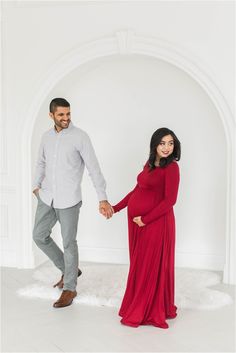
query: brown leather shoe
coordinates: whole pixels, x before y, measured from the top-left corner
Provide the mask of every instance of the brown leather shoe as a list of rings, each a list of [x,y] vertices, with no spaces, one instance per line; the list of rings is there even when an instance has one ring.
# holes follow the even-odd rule
[[[59,287],[57,288],[62,289],[64,285],[64,280],[63,282],[64,276],[65,275],[62,275],[60,280],[54,285],[53,286],[54,288]],[[82,273],[82,272],[79,268],[78,271],[78,278]]]
[[[68,306],[72,304],[74,298],[76,297],[77,293],[76,291],[64,290],[63,290],[61,295],[59,299],[53,304],[53,307],[58,308],[64,307]]]

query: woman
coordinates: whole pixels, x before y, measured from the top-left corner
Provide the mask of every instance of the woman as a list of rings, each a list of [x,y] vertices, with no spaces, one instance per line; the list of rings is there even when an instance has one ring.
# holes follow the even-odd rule
[[[130,266],[126,290],[119,313],[122,318],[121,323],[130,326],[136,327],[140,325],[152,325],[163,328],[169,328],[166,319],[175,318],[177,308],[174,304],[174,263],[175,241],[175,220],[173,207],[176,202],[179,183],[179,168],[176,161],[180,160],[181,150],[180,143],[174,132],[166,128],[160,128],[154,132],[150,144],[150,153],[148,161],[137,178],[137,186],[126,197],[113,207],[115,213],[128,206],[129,253],[130,257]]]

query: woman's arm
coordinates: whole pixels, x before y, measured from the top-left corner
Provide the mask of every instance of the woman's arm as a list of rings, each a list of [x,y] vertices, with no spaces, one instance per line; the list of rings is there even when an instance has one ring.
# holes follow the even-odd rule
[[[133,190],[129,193],[118,203],[114,206],[112,206],[114,211],[114,213],[118,212],[124,208],[127,207],[128,202],[131,196],[138,187],[138,183]]]
[[[142,222],[146,225],[156,220],[160,217],[164,215],[166,213],[173,207],[176,202],[177,198],[179,183],[179,167],[177,163],[176,162],[172,162],[169,166],[166,167],[165,176],[165,195],[163,200],[145,216],[141,217]]]

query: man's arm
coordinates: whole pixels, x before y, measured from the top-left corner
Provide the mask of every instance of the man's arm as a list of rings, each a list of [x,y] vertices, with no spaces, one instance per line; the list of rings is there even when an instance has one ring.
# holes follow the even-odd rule
[[[99,209],[100,213],[104,215],[106,218],[110,218],[113,214],[113,210],[110,204],[107,200],[106,189],[106,183],[100,168],[95,152],[90,139],[88,135],[84,132],[82,146],[80,150],[81,157],[83,158],[85,164],[91,178],[97,194],[99,202]]]
[[[41,140],[41,141],[38,153],[38,158],[36,164],[34,179],[33,186],[33,193],[36,195],[41,187],[41,184],[45,176],[45,157],[44,153],[43,140]]]

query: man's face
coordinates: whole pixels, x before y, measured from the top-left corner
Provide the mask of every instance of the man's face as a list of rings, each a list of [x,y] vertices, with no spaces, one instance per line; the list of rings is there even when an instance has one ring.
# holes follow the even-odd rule
[[[70,112],[70,107],[57,107],[55,112],[54,113],[50,113],[50,117],[54,120],[55,125],[58,131],[68,128],[69,125],[71,120],[70,117],[71,117]]]

